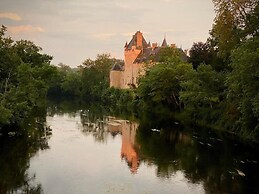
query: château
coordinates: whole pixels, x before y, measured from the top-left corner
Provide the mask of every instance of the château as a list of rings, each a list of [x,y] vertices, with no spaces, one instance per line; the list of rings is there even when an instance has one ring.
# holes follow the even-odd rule
[[[157,55],[158,55],[162,48],[171,47],[176,48],[175,44],[168,45],[165,36],[160,47],[157,43],[147,43],[141,32],[137,31],[133,36],[130,42],[126,42],[124,48],[124,67],[118,64],[114,64],[110,72],[110,87],[120,88],[121,89],[136,88],[138,85],[137,81],[139,77],[145,73],[144,68],[145,64],[153,62]]]

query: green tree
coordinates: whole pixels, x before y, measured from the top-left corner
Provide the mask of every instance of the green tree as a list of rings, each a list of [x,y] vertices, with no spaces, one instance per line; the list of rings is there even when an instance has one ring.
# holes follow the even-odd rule
[[[255,133],[259,138],[259,93],[258,95],[259,87],[259,47],[258,49],[259,42],[259,38],[257,37],[244,42],[239,48],[234,50],[231,57],[233,62],[230,64],[233,70],[229,75],[226,82],[229,90],[228,95],[228,103],[234,107],[236,115],[235,114],[236,122],[236,128],[242,133],[249,136],[253,136]]]
[[[106,98],[105,93],[106,95],[107,90],[109,90],[109,76],[110,70],[115,63],[122,63],[122,61],[111,57],[109,54],[101,54],[97,56],[95,60],[87,59],[83,62],[81,66],[80,66],[82,74],[82,82],[83,86],[82,90],[82,94],[85,99],[99,100],[104,99]]]
[[[147,69],[146,75],[141,78],[139,84],[139,88],[138,86],[137,92],[139,96],[144,103],[145,104],[150,107],[155,106],[162,105],[171,107],[172,110],[181,110],[182,106],[179,97],[179,93],[182,89],[180,84],[185,78],[186,73],[192,69],[192,65],[181,62],[177,64],[169,64],[163,63],[157,64],[148,70]]]
[[[255,7],[248,15],[247,13],[246,19],[246,23],[245,30],[244,34],[248,36],[257,37],[259,36],[259,24],[258,26],[259,20],[259,4],[257,0],[257,5],[255,5]]]
[[[76,97],[81,97],[82,87],[82,79],[81,72],[77,71],[79,70],[76,70],[72,71],[68,71],[65,76],[63,82],[61,84],[62,92],[63,90],[64,94],[69,96]]]
[[[216,16],[212,31],[211,32],[212,39],[218,48],[218,54],[226,63],[230,63],[230,58],[231,50],[235,49],[243,39],[244,40],[249,35],[253,34],[255,31],[253,25],[250,25],[251,21],[253,21],[251,18],[258,18],[255,13],[258,8],[259,0],[242,0],[244,1],[236,0],[212,0],[215,6]],[[250,17],[250,20],[248,16],[256,16],[256,17]],[[254,22],[251,23],[256,25]]]
[[[2,25],[0,32],[0,108],[1,112],[0,119],[0,129],[6,125],[20,125],[32,112],[35,107],[39,106],[41,101],[45,99],[48,88],[53,82],[52,76],[56,73],[56,68],[50,65],[51,56],[40,53],[41,49],[32,42],[23,40],[19,41],[14,41],[9,37],[5,38],[6,27]]]
[[[195,42],[189,52],[190,57],[189,57],[188,61],[191,63],[192,63],[194,69],[197,69],[200,64],[211,64],[212,56],[211,49],[208,43],[197,42],[196,44]]]
[[[182,49],[173,47],[164,47],[166,48],[161,48],[155,57],[154,61],[158,62],[171,63],[179,63],[183,61],[187,61],[187,57],[185,53],[184,53]]]
[[[40,66],[45,64],[49,64],[53,58],[53,57],[46,54],[41,54],[42,48],[38,46],[35,45],[32,41],[26,40],[15,41],[14,47],[16,51],[17,54],[22,61],[24,63],[29,64],[33,67],[36,66]]]
[[[110,70],[115,63],[116,62],[120,61],[114,58],[111,58],[110,54],[98,54],[95,60],[87,59],[82,63],[81,67],[82,67],[86,70],[92,68],[96,70],[104,80],[108,81],[109,77]]]
[[[180,93],[180,98],[184,106],[184,111],[186,116],[196,122],[205,124],[209,125],[218,123],[221,119],[222,114],[224,109],[224,105],[223,101],[225,98],[225,88],[224,84],[225,78],[225,74],[222,72],[217,72],[209,65],[200,65],[197,70],[198,71],[193,70],[188,72],[186,76],[187,78],[180,85],[184,88]]]

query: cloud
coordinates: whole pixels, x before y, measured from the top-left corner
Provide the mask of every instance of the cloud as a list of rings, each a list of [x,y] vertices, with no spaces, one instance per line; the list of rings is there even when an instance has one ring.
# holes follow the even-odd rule
[[[22,19],[20,16],[15,13],[6,12],[2,12],[1,14],[0,12],[0,18],[4,18],[16,21],[21,21]]]
[[[46,53],[49,53],[55,56],[54,63],[62,62],[68,64],[78,65],[86,58],[94,58],[98,53],[105,52],[111,52],[115,56],[123,58],[123,47],[126,41],[130,41],[133,35],[139,30],[143,33],[146,41],[157,42],[161,43],[165,34],[168,43],[175,43],[179,45],[183,44],[183,48],[190,48],[193,42],[206,40],[208,36],[208,32],[211,28],[215,14],[212,1],[198,0],[193,1],[189,0],[148,0],[150,1],[142,0],[78,0],[74,1],[68,0],[0,0],[0,20],[3,21],[8,28],[7,33],[16,39],[28,39],[33,41],[42,47]],[[14,21],[8,18],[19,20],[19,17],[10,16],[6,13],[12,13],[22,17],[20,21]],[[66,53],[77,53],[74,55],[70,55]]]
[[[130,37],[136,33],[137,32],[132,32],[134,31],[130,32],[121,33],[122,36]]]
[[[98,33],[100,34],[96,34],[92,35],[93,37],[99,40],[107,40],[117,35],[117,33]]]
[[[12,34],[21,34],[21,33],[25,34],[29,34],[38,33],[45,32],[45,30],[43,28],[39,27],[34,27],[30,25],[22,25],[20,26],[8,26],[8,31]]]
[[[120,33],[120,35],[128,37],[132,37],[136,32],[137,31],[134,31],[130,32],[126,32]],[[141,31],[140,29],[141,33],[145,36],[146,35],[152,34],[150,32],[146,31]]]

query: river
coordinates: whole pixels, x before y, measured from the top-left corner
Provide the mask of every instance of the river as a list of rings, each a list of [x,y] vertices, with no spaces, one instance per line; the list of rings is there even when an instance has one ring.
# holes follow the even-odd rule
[[[258,162],[258,150],[254,144],[241,143],[233,139],[230,134],[216,133],[207,129],[186,129],[177,122],[173,122],[168,126],[157,124],[155,120],[144,122],[111,116],[103,113],[98,114],[90,109],[80,109],[71,111],[48,111],[45,123],[45,132],[38,135],[33,132],[27,139],[10,135],[8,138],[1,137],[0,160],[0,193],[44,193],[48,194],[119,193],[142,194],[155,193],[195,193],[199,194],[206,193],[258,193],[257,175],[259,171]]]

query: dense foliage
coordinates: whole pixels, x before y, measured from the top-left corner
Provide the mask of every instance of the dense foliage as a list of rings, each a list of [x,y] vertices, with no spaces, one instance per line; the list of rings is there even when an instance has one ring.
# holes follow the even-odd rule
[[[181,90],[180,82],[186,79],[185,74],[192,69],[191,65],[184,62],[184,60],[181,60],[180,52],[179,55],[169,55],[162,61],[157,63],[153,66],[147,69],[145,75],[140,79],[139,86],[137,90],[137,93],[143,103],[143,106],[152,107],[152,106],[156,107],[167,106],[173,111],[182,109],[182,105],[179,98],[179,93]],[[173,51],[178,49],[171,48],[169,49]]]
[[[226,129],[250,138],[258,139],[259,135],[258,130],[258,123],[259,119],[258,112],[258,97],[259,57],[258,49],[259,15],[259,0],[253,0],[240,1],[234,0],[226,1],[224,0],[214,0],[216,15],[215,22],[211,31],[211,35],[205,43],[194,44],[190,52],[190,61],[194,67],[198,67],[197,71],[192,73],[187,81],[181,85],[186,89],[182,93],[181,98],[185,104],[185,112],[193,116],[199,115],[198,122],[202,121],[204,123],[216,127]],[[205,104],[194,100],[200,97],[200,92],[206,95],[201,98],[204,101],[213,99],[213,105],[210,110],[206,111]],[[205,73],[205,66],[200,64],[210,64],[210,72]],[[207,75],[209,79],[205,80],[202,79],[202,74]],[[206,59],[210,54],[210,62]],[[208,84],[214,80],[214,84]],[[209,47],[202,46],[207,44]]]
[[[48,96],[52,98],[63,98],[75,100],[77,101],[80,100],[83,102],[100,102],[104,104],[104,105],[128,107],[132,105],[133,97],[134,93],[130,90],[121,90],[109,87],[109,78],[110,70],[115,63],[122,64],[122,61],[111,57],[109,54],[101,54],[96,56],[96,60],[87,59],[77,68],[72,68],[68,66],[63,64],[59,64],[57,69],[56,84],[51,86],[48,92]]]
[[[97,55],[95,60],[87,59],[76,69],[63,64],[56,67],[49,65],[52,57],[41,53],[41,48],[28,40],[14,41],[9,37],[5,37],[6,28],[2,25],[0,35],[0,129],[7,125],[20,125],[46,97],[59,97],[79,100],[86,102],[98,101],[115,109],[119,108],[136,111],[141,114],[147,111],[157,112],[161,114],[168,113],[175,113],[183,120],[188,120],[189,122],[227,130],[255,140],[259,139],[259,98],[258,93],[259,81],[259,0],[253,0],[239,1],[235,0],[213,0],[215,5],[216,17],[209,37],[205,43],[200,42],[194,43],[187,63],[186,57],[181,49],[168,47],[163,49],[153,61],[152,65],[147,65],[145,74],[139,80],[139,88],[130,90],[122,90],[109,87],[109,72],[112,66],[116,63],[123,65],[123,61],[113,58],[107,54]]]
[[[18,41],[14,41],[9,37],[5,37],[6,27],[2,26],[0,32],[0,103],[0,131],[5,125],[20,126],[26,118],[28,118],[35,107],[39,106],[46,95],[49,86],[52,85],[55,72],[55,67],[51,66],[50,63],[52,57],[48,55],[40,53],[41,48],[35,45],[33,42],[25,40]]]
[[[140,79],[140,86],[137,91],[140,100],[143,101],[143,108],[153,110],[155,106],[169,107],[172,111],[179,112],[182,120],[189,121],[197,124],[204,125],[233,132],[250,139],[258,140],[259,136],[258,125],[259,117],[258,113],[259,107],[258,97],[259,85],[258,81],[259,75],[259,39],[258,35],[259,27],[259,11],[259,0],[236,1],[214,0],[216,15],[215,21],[209,37],[206,43],[199,42],[194,44],[190,51],[190,56],[188,61],[192,64],[193,68],[184,63],[184,61],[179,61],[180,56],[171,55],[158,63],[150,69],[148,69],[146,75]]]

